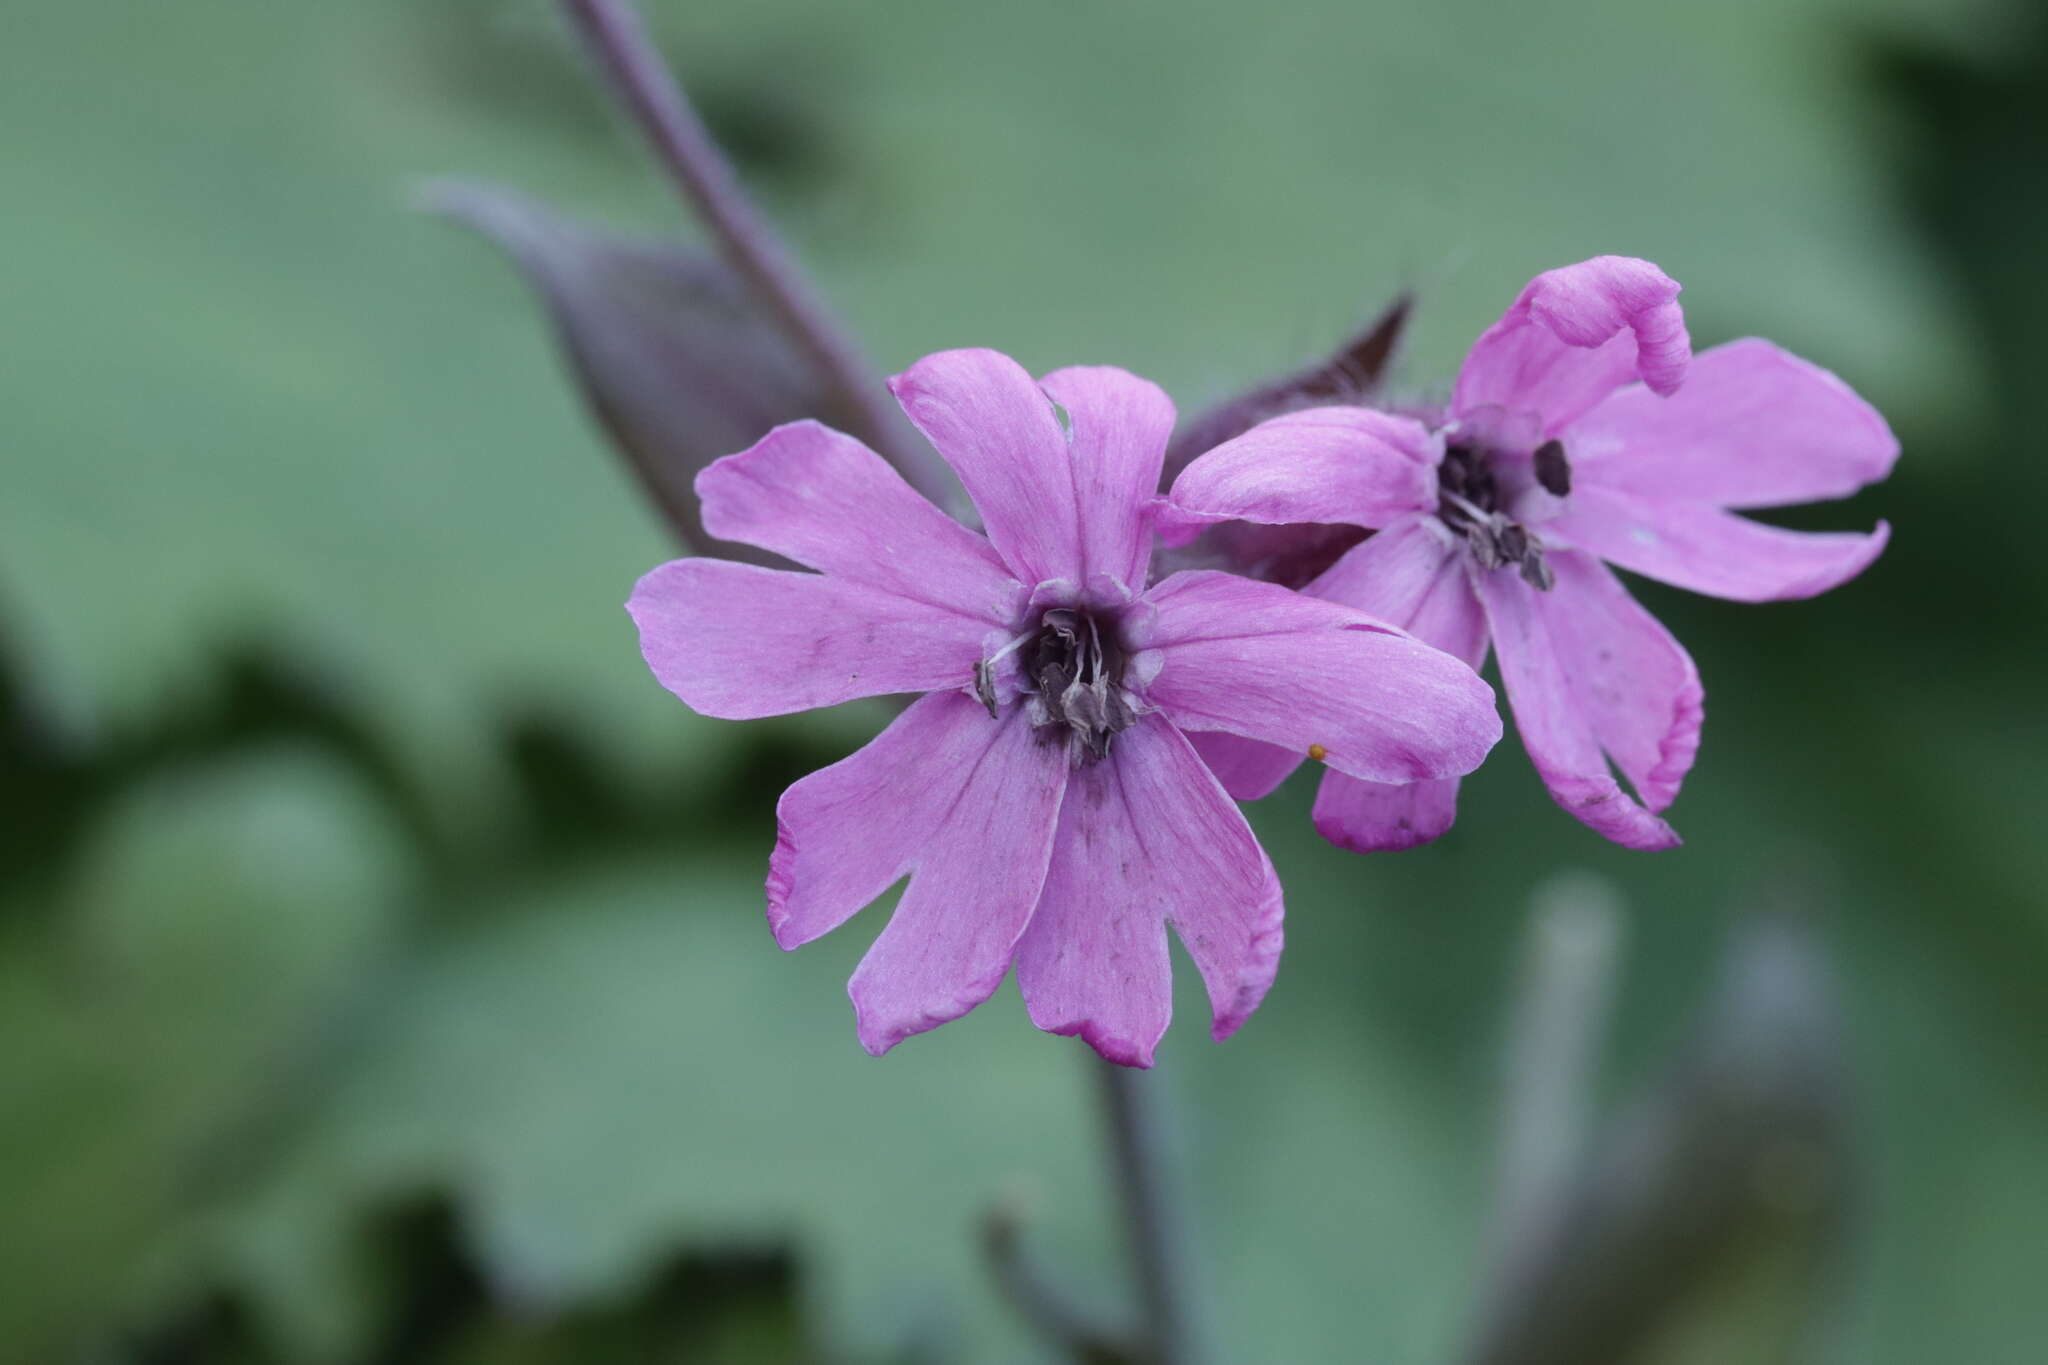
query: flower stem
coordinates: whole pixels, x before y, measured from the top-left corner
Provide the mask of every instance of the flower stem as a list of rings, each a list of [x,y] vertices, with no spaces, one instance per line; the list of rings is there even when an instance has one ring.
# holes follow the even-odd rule
[[[794,345],[815,366],[837,408],[862,429],[857,433],[893,463],[909,482],[934,500],[944,501],[950,491],[941,465],[907,434],[902,420],[888,402],[880,379],[765,218],[756,209],[678,82],[667,69],[631,0],[561,0],[567,14],[686,200],[709,230],[731,268],[748,284]]]
[[[1592,1106],[1592,1091],[1614,990],[1624,916],[1619,896],[1608,883],[1586,874],[1566,874],[1544,885],[1535,897],[1510,1017],[1502,1080],[1503,1099],[1488,1260],[1497,1293],[1526,1272],[1526,1262],[1549,1231],[1584,1153]]]
[[[1187,1255],[1188,1243],[1181,1209],[1172,1194],[1167,1147],[1154,1078],[1145,1072],[1089,1058],[1098,1074],[1117,1183],[1123,1206],[1127,1246],[1140,1303],[1142,1335],[1149,1349],[1145,1358],[1155,1365],[1198,1365],[1205,1359],[1191,1312]]]

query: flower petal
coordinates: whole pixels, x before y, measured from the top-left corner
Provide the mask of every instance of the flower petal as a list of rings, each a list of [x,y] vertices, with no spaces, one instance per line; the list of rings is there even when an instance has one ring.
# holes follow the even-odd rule
[[[1120,734],[1110,758],[1075,772],[1069,781],[1042,901],[1017,952],[1018,980],[1035,1024],[1049,1032],[1080,1036],[1111,1062],[1148,1067],[1170,1017],[1171,983],[1164,924],[1172,923],[1203,976],[1212,1004],[1214,1038],[1225,1039],[1256,1009],[1274,978],[1282,945],[1282,897],[1277,877],[1247,823],[1184,737],[1156,713]]]
[[[1702,502],[1730,508],[1763,508],[1843,497],[1890,474],[1900,447],[1882,416],[1836,376],[1761,339],[1748,338],[1710,349],[1696,357],[1682,389],[1665,399],[1636,386],[1621,389],[1587,413],[1567,432],[1566,443],[1576,481],[1649,497]]]
[[[1880,521],[1871,533],[1809,533],[1768,526],[1707,504],[1652,499],[1597,486],[1574,490],[1563,514],[1542,528],[1559,532],[1575,545],[1630,570],[1696,592],[1744,602],[1802,599],[1816,595],[1857,576],[1881,553],[1889,539],[1889,525]]]
[[[988,537],[1018,579],[1029,585],[1056,578],[1085,583],[1081,523],[1067,452],[1067,442],[1050,399],[1017,362],[991,349],[963,349],[928,355],[889,383],[905,413],[953,468],[981,515]]]
[[[706,528],[715,536],[758,546],[844,580],[880,588],[892,594],[955,609],[999,628],[1012,624],[1018,607],[1017,581],[987,540],[955,521],[917,492],[885,461],[859,441],[810,420],[778,426],[749,450],[714,461],[695,479]]]
[[[1233,799],[1240,801],[1257,800],[1269,795],[1291,775],[1307,757],[1303,752],[1245,738],[1219,730],[1195,730],[1187,733],[1187,738]]]
[[[1577,819],[1618,844],[1637,849],[1672,848],[1680,839],[1655,813],[1669,805],[1694,758],[1703,717],[1702,692],[1692,660],[1669,633],[1633,600],[1612,573],[1586,554],[1557,550],[1548,557],[1556,584],[1548,593],[1535,591],[1508,569],[1485,575],[1480,586],[1505,684],[1525,746],[1554,799]],[[1609,771],[1610,759],[1636,790],[1642,804],[1625,793]]]
[[[1311,594],[1352,606],[1406,628],[1418,638],[1477,669],[1484,663],[1488,644],[1486,620],[1468,575],[1468,558],[1434,518],[1417,518],[1380,532],[1348,554],[1307,589]],[[1455,820],[1459,778],[1437,778],[1397,785],[1362,781],[1334,769],[1323,776],[1312,814],[1317,829],[1330,842],[1357,852],[1395,851],[1419,846],[1444,834]]]
[[[1165,512],[1176,539],[1192,528],[1229,519],[1266,524],[1339,523],[1375,528],[1436,506],[1436,466],[1443,454],[1443,441],[1417,421],[1361,407],[1323,407],[1303,410],[1272,419],[1196,458],[1176,479]]]
[[[1152,546],[1152,506],[1156,500],[1164,455],[1177,418],[1172,402],[1158,386],[1115,367],[1071,367],[1048,374],[1039,383],[1044,392],[1066,412],[1070,430],[1067,452],[1080,519],[1081,581],[1107,575],[1136,594],[1146,586]]]
[[[1620,256],[1602,256],[1535,276],[1501,320],[1482,334],[1466,357],[1453,392],[1452,417],[1465,417],[1487,407],[1541,415],[1544,436],[1552,436],[1618,388],[1639,377],[1657,395],[1675,392],[1685,375],[1691,347],[1677,296],[1681,287],[1650,262]]]
[[[768,881],[769,922],[781,946],[792,949],[836,927],[908,872],[911,880],[886,928],[863,959],[850,984],[862,1045],[877,1056],[906,1037],[965,1014],[999,986],[1041,890],[1067,771],[1063,749],[1040,743],[1020,708],[992,721],[974,700],[956,692],[925,696],[855,755],[794,783],[778,805],[778,839]]]
[[[1157,613],[1131,646],[1157,652],[1158,670],[1145,695],[1182,729],[1225,731],[1309,754],[1357,777],[1396,782],[1461,774],[1476,768],[1502,731],[1490,689],[1465,665],[1372,617],[1282,588],[1219,572],[1176,573],[1145,596]]]
[[[951,608],[922,603],[829,575],[779,570],[702,558],[667,562],[640,578],[626,606],[639,630],[643,655],[661,684],[699,713],[723,719],[749,719],[806,710],[867,696],[964,688],[971,685],[988,625]]]
[[[1324,774],[1311,811],[1315,829],[1332,844],[1359,853],[1403,851],[1432,841],[1448,831],[1455,821],[1460,778],[1429,779],[1400,785],[1362,781],[1333,770]]]

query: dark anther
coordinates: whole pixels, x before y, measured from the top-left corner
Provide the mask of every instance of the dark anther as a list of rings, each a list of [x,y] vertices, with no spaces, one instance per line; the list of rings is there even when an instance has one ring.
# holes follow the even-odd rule
[[[1042,614],[1039,631],[1026,647],[1023,669],[1044,716],[1037,722],[1045,728],[1065,727],[1080,759],[1095,760],[1107,755],[1113,736],[1133,724],[1137,718],[1125,700],[1121,686],[1127,660],[1112,624],[1106,625],[1092,614],[1079,609],[1055,608]]]
[[[1550,439],[1538,446],[1533,455],[1534,471],[1537,481],[1545,490],[1558,497],[1568,496],[1571,488],[1571,468],[1560,440]]]
[[[1440,499],[1439,515],[1456,530],[1475,520],[1471,512],[1485,514],[1494,511],[1498,500],[1497,487],[1484,449],[1474,445],[1452,444],[1447,449],[1439,469]]]

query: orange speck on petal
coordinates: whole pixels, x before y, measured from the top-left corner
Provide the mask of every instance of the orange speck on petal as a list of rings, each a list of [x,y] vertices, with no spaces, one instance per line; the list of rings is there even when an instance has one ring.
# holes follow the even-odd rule
[[[1308,755],[1310,759],[1320,762],[1327,757],[1327,749],[1321,743],[1312,743],[1308,749]]]

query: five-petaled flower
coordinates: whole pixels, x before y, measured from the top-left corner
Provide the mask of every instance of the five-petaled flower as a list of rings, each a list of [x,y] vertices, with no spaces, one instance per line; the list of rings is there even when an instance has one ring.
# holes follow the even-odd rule
[[[1032,1021],[1049,1032],[1080,1035],[1110,1061],[1148,1066],[1171,1011],[1167,924],[1176,930],[1207,985],[1218,1040],[1233,1032],[1263,999],[1281,952],[1282,897],[1273,869],[1238,809],[1189,742],[1188,732],[1219,732],[1309,753],[1361,782],[1398,783],[1447,778],[1476,768],[1502,729],[1490,690],[1467,665],[1351,608],[1223,573],[1185,571],[1148,586],[1160,470],[1175,411],[1159,388],[1115,368],[1069,368],[1036,382],[1007,356],[973,349],[930,355],[891,384],[901,406],[960,477],[986,528],[985,539],[925,501],[865,445],[810,421],[785,426],[698,476],[704,523],[714,536],[761,546],[818,572],[783,571],[700,557],[662,565],[641,579],[628,605],[654,674],[696,711],[722,718],[762,718],[880,694],[925,693],[862,750],[795,783],[782,797],[767,887],[769,924],[788,949],[831,931],[908,874],[908,889],[850,981],[860,1041],[873,1054],[972,1010],[1014,966]]]
[[[1854,577],[1881,552],[1889,532],[1803,534],[1767,526],[1733,513],[1843,496],[1888,475],[1899,448],[1882,417],[1835,376],[1756,338],[1692,354],[1673,280],[1647,261],[1607,256],[1538,275],[1468,353],[1446,410],[1410,415],[1329,406],[1280,417],[1212,451],[1177,479],[1166,529],[1172,537],[1227,518],[1267,524],[1346,523],[1376,531],[1305,590],[1371,612],[1480,667],[1491,639],[1525,746],[1556,802],[1597,832],[1632,848],[1669,848],[1679,839],[1659,815],[1675,797],[1697,751],[1703,695],[1692,659],[1601,561],[1703,593],[1748,602],[1809,597]],[[1317,827],[1334,842],[1363,851],[1406,848],[1439,836],[1455,818],[1456,779],[1392,786],[1340,770],[1325,775],[1314,810]],[[1240,799],[1266,794],[1300,759],[1224,739],[1205,742],[1204,752]],[[1634,787],[1634,799],[1615,781],[1609,763]]]

